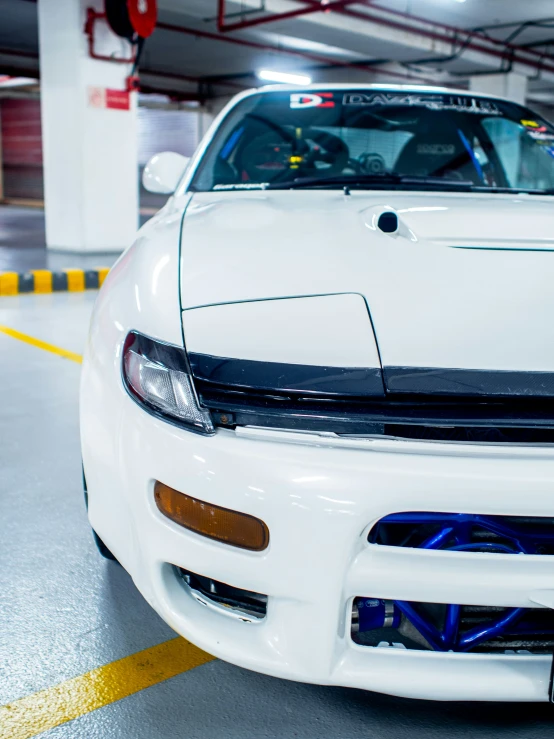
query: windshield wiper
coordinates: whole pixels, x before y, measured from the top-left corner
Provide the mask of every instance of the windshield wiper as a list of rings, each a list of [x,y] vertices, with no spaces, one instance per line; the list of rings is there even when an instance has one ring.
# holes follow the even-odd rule
[[[363,175],[359,174],[345,175],[337,175],[326,177],[305,177],[287,181],[270,183],[266,189],[291,189],[315,187],[346,186],[350,188],[373,186],[417,186],[470,191],[474,186],[474,182],[463,180],[450,180],[438,177],[410,175],[405,175],[393,173]]]
[[[554,195],[554,188],[548,188],[544,189],[524,190],[523,190],[526,194],[535,195],[545,195],[550,196]],[[522,190],[519,190],[519,192],[522,192]]]

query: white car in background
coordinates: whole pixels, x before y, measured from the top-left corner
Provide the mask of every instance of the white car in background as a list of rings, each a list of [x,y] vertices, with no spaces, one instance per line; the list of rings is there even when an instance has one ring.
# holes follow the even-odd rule
[[[81,392],[82,449],[90,520],[104,554],[118,559],[149,603],[175,630],[213,655],[253,670],[298,681],[356,687],[409,697],[451,700],[549,701],[554,634],[554,127],[528,109],[506,100],[427,88],[328,85],[308,88],[272,87],[240,94],[223,110],[191,163],[169,152],[152,159],[144,183],[156,192],[175,192],[114,266],[96,302],[83,369]]]

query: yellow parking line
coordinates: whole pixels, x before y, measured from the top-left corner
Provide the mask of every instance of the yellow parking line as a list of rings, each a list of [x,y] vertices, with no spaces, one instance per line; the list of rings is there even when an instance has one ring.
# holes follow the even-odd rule
[[[6,326],[0,325],[0,332],[1,332],[11,337],[41,349],[78,363],[82,363],[82,355],[64,349],[38,339]]]
[[[53,728],[208,662],[215,658],[179,637],[92,670],[82,675],[0,707],[0,739],[28,739]]]

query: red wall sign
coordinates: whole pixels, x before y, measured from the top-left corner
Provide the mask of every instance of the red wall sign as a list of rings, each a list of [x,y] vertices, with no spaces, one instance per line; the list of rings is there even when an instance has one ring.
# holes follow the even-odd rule
[[[130,94],[128,91],[111,89],[106,89],[106,108],[122,110],[130,110]]]
[[[129,91],[104,88],[100,87],[89,87],[88,92],[88,103],[90,107],[114,109],[119,110],[130,110],[130,95]]]
[[[157,5],[156,0],[127,0],[127,7],[130,21],[132,26],[141,38],[148,38],[153,32],[156,26],[157,18]]]

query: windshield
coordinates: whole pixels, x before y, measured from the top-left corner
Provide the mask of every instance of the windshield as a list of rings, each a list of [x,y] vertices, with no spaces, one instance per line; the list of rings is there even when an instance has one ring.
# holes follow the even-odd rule
[[[554,191],[554,127],[527,109],[514,103],[459,94],[386,91],[367,89],[357,90],[264,92],[247,97],[236,105],[225,118],[203,158],[191,184],[191,189],[198,191],[259,188],[322,187],[400,187],[415,189],[420,185],[434,190],[474,188],[479,190],[512,189],[519,191]]]

